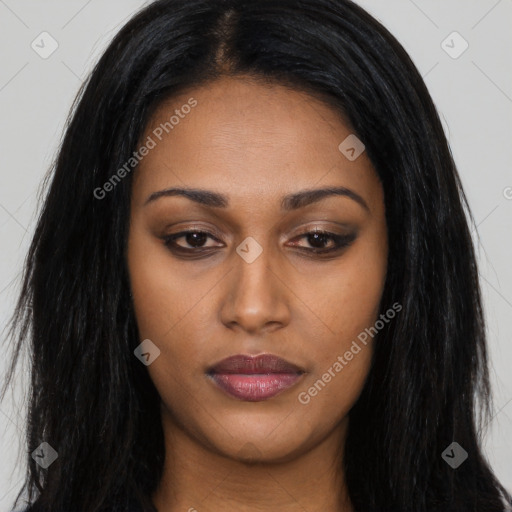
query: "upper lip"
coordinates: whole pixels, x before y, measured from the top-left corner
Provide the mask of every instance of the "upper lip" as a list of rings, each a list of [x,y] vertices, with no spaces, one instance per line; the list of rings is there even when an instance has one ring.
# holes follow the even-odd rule
[[[258,374],[281,373],[305,373],[304,369],[296,365],[289,362],[284,359],[272,354],[263,354],[255,356],[239,354],[225,358],[209,368],[207,373],[240,374]]]

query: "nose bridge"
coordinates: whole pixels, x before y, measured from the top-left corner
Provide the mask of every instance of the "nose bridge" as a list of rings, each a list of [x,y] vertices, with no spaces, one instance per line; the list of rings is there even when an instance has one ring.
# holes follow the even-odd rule
[[[269,276],[271,265],[271,251],[267,244],[262,245],[253,238],[248,236],[236,249],[238,258],[235,259],[237,268],[236,273],[241,285],[251,288],[269,287],[271,280]]]
[[[224,308],[224,322],[239,324],[247,330],[256,330],[268,323],[281,322],[286,322],[288,311],[280,278],[276,274],[276,265],[272,265],[272,260],[275,256],[273,252],[269,247],[266,239],[260,238],[261,243],[254,238],[248,236],[236,249],[234,260],[235,267],[230,280],[229,306]]]
[[[268,239],[263,240],[260,236],[259,241],[252,237],[247,237],[236,249],[237,255],[235,259],[235,281],[236,293],[239,298],[252,298],[252,300],[267,300],[271,298],[272,294],[270,289],[273,288],[273,273],[271,269],[271,262],[272,252],[268,243]]]

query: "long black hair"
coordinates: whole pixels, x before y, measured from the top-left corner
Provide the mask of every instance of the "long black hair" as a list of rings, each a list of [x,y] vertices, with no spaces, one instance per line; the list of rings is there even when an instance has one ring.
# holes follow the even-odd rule
[[[125,511],[134,501],[151,511],[150,497],[163,475],[164,447],[158,394],[145,369],[132,353],[140,341],[131,300],[125,252],[129,224],[129,202],[134,168],[102,199],[95,193],[130,159],[153,111],[165,99],[223,76],[251,76],[310,93],[340,113],[362,141],[384,187],[390,259],[380,310],[386,311],[397,301],[404,309],[378,333],[374,347],[372,367],[360,397],[352,409],[342,461],[349,494],[357,512],[502,511],[512,498],[494,475],[481,449],[483,427],[492,417],[484,321],[474,248],[468,226],[473,220],[436,108],[417,69],[396,39],[370,15],[349,0],[158,0],[140,11],[115,37],[82,87],[72,110],[55,163],[24,269],[22,288],[9,331],[17,343],[9,374],[10,381],[24,339],[30,339],[31,381],[27,437],[27,474],[24,486],[35,511]],[[57,451],[59,457],[45,470],[29,455],[44,441]],[[469,456],[455,470],[441,454],[455,441]]]

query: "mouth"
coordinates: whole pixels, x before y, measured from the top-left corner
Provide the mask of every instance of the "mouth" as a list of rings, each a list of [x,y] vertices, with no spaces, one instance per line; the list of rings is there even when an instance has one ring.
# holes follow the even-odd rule
[[[240,400],[253,402],[267,400],[281,393],[295,385],[302,377],[306,373],[305,370],[279,357],[271,354],[263,354],[258,356],[240,355],[231,356],[221,361],[207,370],[207,375],[217,388],[230,396]]]

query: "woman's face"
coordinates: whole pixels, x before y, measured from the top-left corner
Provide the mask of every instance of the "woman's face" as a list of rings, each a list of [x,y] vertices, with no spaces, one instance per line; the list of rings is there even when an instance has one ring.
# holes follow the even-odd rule
[[[360,394],[371,364],[372,340],[363,345],[360,335],[377,320],[387,267],[387,237],[383,190],[369,159],[352,138],[339,147],[353,132],[332,109],[307,95],[279,86],[265,85],[247,79],[224,78],[162,104],[149,123],[141,143],[148,148],[134,174],[128,253],[129,271],[140,340],[149,339],[161,352],[146,368],[161,397],[164,428],[179,428],[208,449],[235,459],[285,460],[305,452],[346,427],[348,413]],[[273,354],[295,366],[289,367],[251,365],[211,368],[233,355],[255,356]],[[349,192],[337,194],[312,193],[294,199],[290,196],[327,188],[343,188]],[[196,190],[190,197],[177,193],[154,194],[174,188]],[[306,234],[316,230],[327,231],[331,236]],[[200,233],[173,237],[187,231]]]

